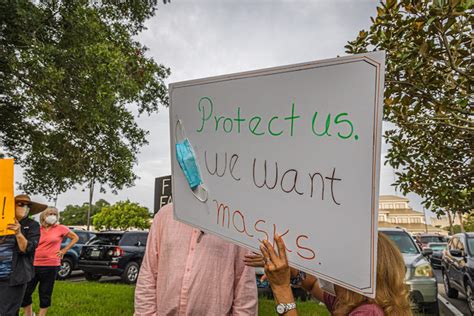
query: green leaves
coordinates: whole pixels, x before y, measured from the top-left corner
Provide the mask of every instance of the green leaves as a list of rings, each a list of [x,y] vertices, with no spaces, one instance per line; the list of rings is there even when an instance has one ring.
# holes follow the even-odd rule
[[[150,226],[151,215],[146,207],[142,207],[137,203],[133,203],[128,200],[119,202],[113,205],[107,205],[103,207],[100,212],[93,216],[93,221],[94,227],[98,230],[107,229],[105,230],[115,229],[126,230],[130,228],[141,229],[148,229]]]
[[[358,53],[366,51],[369,46],[374,50],[385,50],[387,55],[384,119],[396,124],[396,128],[385,133],[385,140],[390,145],[386,162],[397,170],[398,179],[394,184],[405,194],[413,191],[423,197],[425,206],[440,214],[446,210],[468,212],[473,209],[472,169],[472,143],[474,128],[472,107],[469,102],[473,84],[471,40],[472,26],[469,20],[473,5],[473,1],[424,1],[402,1],[395,5],[391,1],[380,5],[377,16],[367,33],[348,43],[346,47],[348,53]]]
[[[21,186],[25,192],[42,194],[53,198],[75,185],[88,185],[91,181],[110,188],[114,191],[133,184],[136,177],[133,170],[140,149],[146,142],[147,132],[137,125],[131,109],[136,109],[140,114],[156,112],[161,105],[168,106],[168,97],[164,79],[170,75],[169,69],[145,56],[145,48],[133,38],[143,27],[144,21],[153,15],[155,9],[151,1],[104,1],[99,5],[94,5],[89,1],[46,1],[35,4],[29,0],[0,1],[0,18],[2,25],[0,40],[0,130],[1,145],[7,154],[16,158],[25,171],[25,181]]]
[[[89,203],[85,203],[81,206],[77,205],[67,205],[64,210],[60,214],[60,220],[63,225],[76,226],[83,226],[87,225],[87,214],[89,207]],[[93,216],[99,212],[100,212],[103,207],[110,204],[106,201],[101,199],[92,205],[92,209],[91,216]]]

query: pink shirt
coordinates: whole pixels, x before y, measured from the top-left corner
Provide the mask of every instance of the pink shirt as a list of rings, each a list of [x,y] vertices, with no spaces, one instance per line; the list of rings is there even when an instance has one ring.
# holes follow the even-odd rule
[[[385,316],[384,312],[382,308],[376,304],[365,304],[359,306],[350,312],[348,316]],[[336,304],[336,297],[327,293],[324,293],[324,302],[329,311],[332,313]]]
[[[244,265],[243,260],[248,251],[209,234],[201,235],[201,231],[174,220],[172,204],[168,204],[159,211],[154,219],[148,238],[145,256],[141,268],[135,291],[135,315],[145,315],[164,316],[168,315],[191,316],[257,315],[257,294],[255,270]]]
[[[47,229],[41,226],[40,231],[40,240],[38,245],[36,249],[34,261],[34,266],[61,266],[61,259],[57,255],[57,253],[60,249],[63,238],[68,234],[70,230],[66,226],[57,224]]]

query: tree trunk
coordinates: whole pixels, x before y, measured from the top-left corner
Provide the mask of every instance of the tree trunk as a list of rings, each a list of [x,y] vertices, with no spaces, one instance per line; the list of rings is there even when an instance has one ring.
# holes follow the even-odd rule
[[[94,180],[91,180],[89,190],[90,188],[89,201],[89,208],[87,214],[87,229],[89,232],[90,228],[90,223],[92,208],[93,195],[94,189]]]
[[[59,193],[56,193],[56,195],[54,201],[54,207],[57,207],[57,204]]]
[[[448,217],[450,230],[450,234],[453,235],[454,235],[453,224],[450,212],[448,209],[447,212],[446,211]]]
[[[425,221],[424,225],[425,223],[425,232],[428,233],[428,228],[427,223],[426,212],[425,207],[423,207],[424,219],[425,219],[424,223]]]
[[[461,212],[457,212],[460,222],[460,224],[461,232],[463,233],[465,232],[463,220],[462,214]]]

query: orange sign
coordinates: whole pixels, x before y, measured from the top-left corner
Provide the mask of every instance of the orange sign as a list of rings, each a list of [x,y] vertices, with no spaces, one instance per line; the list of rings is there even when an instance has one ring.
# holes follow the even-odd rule
[[[14,159],[0,159],[0,236],[14,234],[14,232],[7,229],[7,224],[13,224],[15,219],[14,187]]]

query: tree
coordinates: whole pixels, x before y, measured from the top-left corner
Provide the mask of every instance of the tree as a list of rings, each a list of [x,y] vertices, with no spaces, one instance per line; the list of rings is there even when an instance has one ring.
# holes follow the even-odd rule
[[[42,194],[52,199],[77,184],[90,189],[90,207],[95,185],[102,191],[107,186],[115,191],[132,185],[136,177],[132,169],[140,149],[146,142],[147,132],[139,127],[135,121],[134,112],[139,114],[156,112],[159,105],[168,105],[167,90],[163,80],[171,74],[168,69],[146,56],[146,48],[135,40],[137,34],[144,29],[144,22],[154,14],[156,1],[96,1],[82,0],[40,1],[0,1],[1,36],[0,40],[0,151],[15,158],[24,169],[23,191],[33,194]]]
[[[70,226],[82,226],[87,225],[87,216],[89,209],[89,203],[83,203],[81,206],[77,205],[67,205],[64,210],[60,214],[62,224]],[[110,205],[106,200],[100,199],[92,207],[91,217],[93,216],[101,211],[102,207]]]
[[[421,196],[426,207],[441,215],[447,210],[454,212],[470,212],[473,207],[472,167],[473,111],[468,98],[472,93],[473,80],[471,43],[472,25],[469,20],[474,2],[457,0],[414,1],[408,0],[388,0],[377,7],[377,18],[371,18],[372,24],[369,31],[362,30],[354,41],[350,41],[346,47],[348,53],[362,53],[371,50],[385,50],[387,55],[384,99],[385,97],[384,119],[395,124],[396,128],[387,131],[384,136],[390,147],[386,158],[388,163],[397,170],[398,179],[394,184],[405,194],[413,192]]]
[[[474,213],[470,212],[466,217],[465,215],[464,224],[464,228],[466,232],[474,232]]]
[[[115,203],[117,204],[104,206],[100,212],[93,217],[93,222],[94,226],[98,231],[104,228],[108,230],[113,229],[126,230],[130,228],[147,229],[150,227],[150,223],[151,215],[146,207],[141,206],[137,203],[133,203],[128,200]]]
[[[460,225],[453,225],[451,232],[451,235],[458,233],[464,232],[474,232],[474,213],[471,213],[464,216],[462,224],[463,224],[464,228]],[[449,231],[450,231],[450,227],[445,227],[442,229]]]

